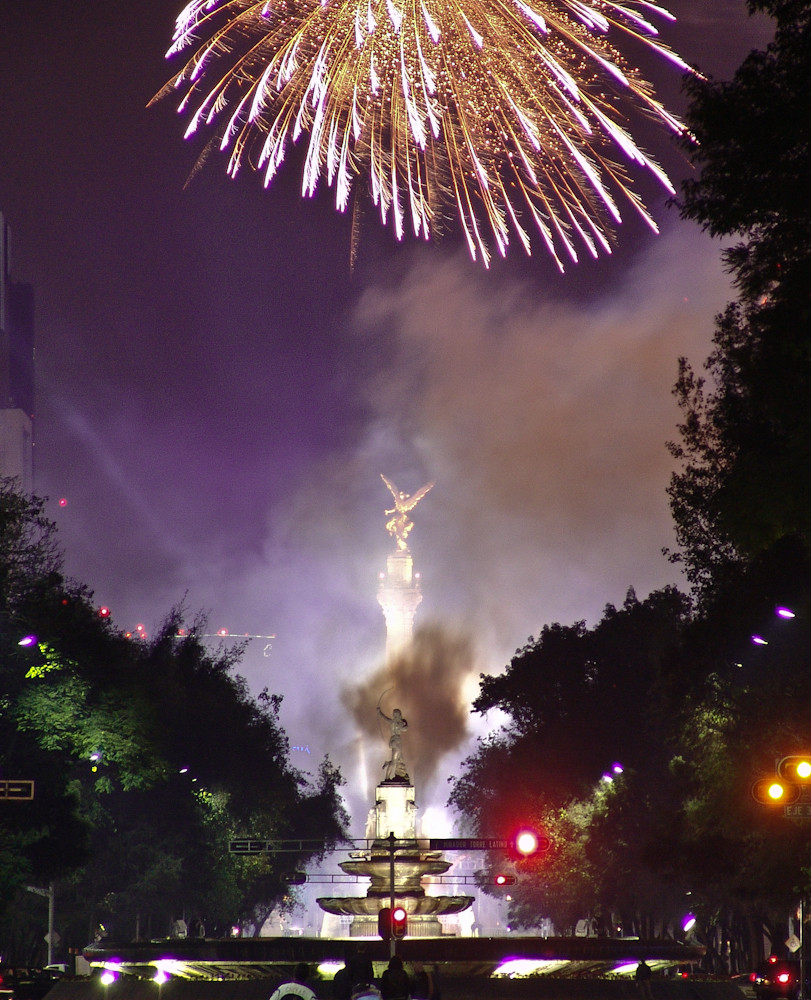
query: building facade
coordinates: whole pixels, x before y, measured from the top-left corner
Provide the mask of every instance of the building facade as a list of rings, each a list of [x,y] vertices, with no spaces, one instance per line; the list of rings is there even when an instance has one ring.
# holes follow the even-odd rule
[[[34,299],[32,286],[12,280],[11,272],[11,233],[8,223],[0,211],[0,477],[15,479],[22,493],[31,494],[34,488],[33,448],[34,394]]]

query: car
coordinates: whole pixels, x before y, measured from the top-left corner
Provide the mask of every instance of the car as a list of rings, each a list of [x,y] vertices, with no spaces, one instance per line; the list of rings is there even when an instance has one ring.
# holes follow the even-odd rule
[[[4,967],[0,967],[0,1000],[13,1000],[15,979],[14,974],[14,970]]]
[[[55,968],[39,969],[3,967],[0,971],[0,1000],[42,1000],[62,974],[60,970]]]
[[[756,971],[751,974],[750,978],[757,1000],[773,1000],[781,998],[788,1000],[797,1000],[800,992],[800,982],[801,974],[799,961],[782,959],[773,956],[760,965]]]

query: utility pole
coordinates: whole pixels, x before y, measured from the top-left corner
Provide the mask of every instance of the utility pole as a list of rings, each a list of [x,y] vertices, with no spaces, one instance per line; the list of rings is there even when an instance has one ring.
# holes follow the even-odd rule
[[[807,1000],[807,992],[805,978],[806,963],[804,954],[805,946],[805,937],[804,926],[806,913],[805,900],[805,895],[803,894],[800,901],[799,916],[799,938],[800,942],[799,955],[799,971],[800,975],[799,990],[799,1000]]]
[[[395,847],[396,839],[393,830],[389,836],[389,855],[390,895],[390,915],[394,912],[395,902]],[[396,943],[392,926],[389,944],[390,958],[394,957],[396,953]]]

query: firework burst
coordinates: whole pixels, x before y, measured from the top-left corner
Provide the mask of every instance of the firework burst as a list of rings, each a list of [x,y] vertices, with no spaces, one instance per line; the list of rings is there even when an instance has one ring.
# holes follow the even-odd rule
[[[584,248],[593,255],[610,250],[613,229],[628,205],[656,229],[656,225],[627,179],[628,162],[649,170],[672,193],[667,175],[632,139],[626,120],[634,107],[678,133],[683,129],[620,51],[619,41],[638,40],[686,72],[690,68],[658,39],[654,19],[674,20],[662,7],[644,0],[265,0],[192,0],[179,17],[169,58],[191,45],[195,52],[167,88],[184,91],[180,110],[191,114],[187,137],[203,126],[212,127],[233,176],[245,162],[262,174],[269,185],[291,145],[304,137],[302,195],[313,195],[320,180],[334,188],[337,208],[345,211],[359,182],[400,239],[409,225],[417,237],[430,238],[448,214],[457,214],[473,258],[489,263],[491,244],[503,255],[515,238],[531,253],[530,232],[536,232],[561,269]]]

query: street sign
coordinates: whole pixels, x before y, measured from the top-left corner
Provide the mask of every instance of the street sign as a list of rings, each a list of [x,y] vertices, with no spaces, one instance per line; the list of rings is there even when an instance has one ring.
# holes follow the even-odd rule
[[[275,840],[255,838],[241,838],[229,840],[229,852],[235,854],[252,855],[266,853],[322,853],[327,849],[324,840],[308,839],[283,839]],[[418,851],[420,842],[414,839],[364,838],[347,841],[345,846],[335,846],[333,850],[355,850],[359,848],[371,851],[380,850]]]
[[[244,838],[229,841],[229,852],[233,854],[252,855],[266,853],[287,853],[322,852],[325,847],[324,840],[297,840],[293,839],[275,840]]]
[[[272,842],[264,840],[239,839],[229,841],[229,852],[237,854],[254,854],[265,853],[268,849],[267,845]]]
[[[12,780],[0,779],[0,799],[20,801],[29,801],[34,798],[35,784],[34,780]]]
[[[514,845],[513,840],[502,838],[431,838],[429,842],[429,850],[510,850]]]
[[[516,847],[516,838],[434,838],[400,839],[393,836],[388,838],[356,839],[348,842],[351,846],[335,846],[335,850],[356,850],[360,848],[372,852],[385,851],[391,853],[402,851],[416,852],[424,850],[439,851],[513,851]],[[241,838],[229,840],[229,852],[233,854],[252,855],[267,853],[322,853],[326,846],[323,840],[305,839],[290,839],[276,840],[253,838]],[[521,853],[542,853],[550,848],[549,838],[538,836],[535,851]]]

